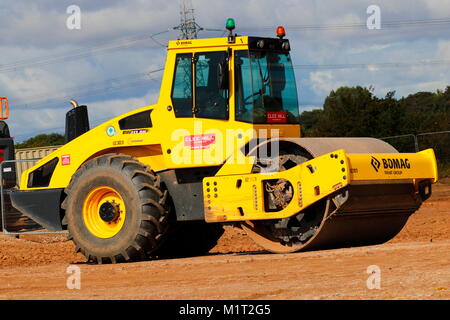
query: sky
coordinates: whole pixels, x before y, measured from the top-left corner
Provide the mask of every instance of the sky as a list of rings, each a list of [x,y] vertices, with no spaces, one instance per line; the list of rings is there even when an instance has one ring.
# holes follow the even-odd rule
[[[41,133],[64,132],[65,114],[71,107],[67,100],[75,99],[81,104],[87,104],[92,127],[118,115],[140,107],[156,103],[165,59],[167,41],[179,38],[179,31],[172,29],[180,23],[180,0],[174,0],[78,0],[2,0],[0,4],[0,96],[8,96],[10,103],[10,117],[7,121],[11,132],[18,142]],[[237,34],[274,37],[277,25],[283,25],[291,44],[301,111],[321,108],[325,97],[340,86],[372,86],[377,96],[382,97],[395,90],[397,99],[419,91],[444,90],[450,83],[450,0],[295,0],[191,0],[195,13],[196,22],[206,30],[198,32],[200,38],[224,36],[226,18],[235,18]],[[371,21],[372,11],[366,12],[371,4],[380,8],[380,29],[367,29],[367,19]],[[68,7],[73,5],[80,7],[80,29],[67,28],[67,20],[72,21]]]

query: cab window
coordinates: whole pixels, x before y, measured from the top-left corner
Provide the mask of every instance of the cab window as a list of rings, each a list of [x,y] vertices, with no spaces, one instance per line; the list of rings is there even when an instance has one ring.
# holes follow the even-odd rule
[[[235,86],[236,120],[246,122],[258,124],[274,123],[283,124],[298,124],[299,112],[297,96],[297,91],[293,67],[291,59],[288,53],[271,51],[251,51],[241,50],[235,52]]]
[[[227,59],[228,54],[225,52],[208,52],[206,53],[196,53],[194,57],[195,65],[195,116],[201,118],[224,119],[228,119],[228,90],[222,90],[219,88],[218,77],[218,67],[223,61]]]
[[[227,51],[211,52],[189,54],[178,54],[176,57],[176,62],[174,78],[171,97],[176,117],[192,117],[228,120],[229,109],[228,100],[228,90],[219,88],[218,73],[219,64],[223,63],[228,57]],[[194,86],[193,85],[193,72],[195,73]]]
[[[192,54],[178,54],[176,57],[176,62],[175,71],[172,89],[172,93],[171,97],[176,117],[192,117],[193,94],[192,89]]]

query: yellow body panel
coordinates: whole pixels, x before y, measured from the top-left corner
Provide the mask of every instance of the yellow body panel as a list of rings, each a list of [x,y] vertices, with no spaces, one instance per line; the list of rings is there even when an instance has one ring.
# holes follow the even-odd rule
[[[349,154],[348,157],[351,169],[350,174],[351,180],[388,180],[411,179],[432,179],[435,183],[438,177],[436,161],[433,149],[429,149],[416,153],[381,154]]]
[[[34,166],[23,173],[21,179],[21,189],[25,190],[34,189],[59,188],[65,188],[70,182],[72,176],[81,165],[95,155],[122,151],[136,157],[146,163],[150,162],[155,166],[155,170],[160,169],[165,164],[162,160],[160,144],[155,144],[153,137],[148,134],[124,134],[119,129],[118,121],[122,118],[134,113],[140,112],[153,108],[151,107],[145,107],[106,122],[91,130],[74,140],[68,143],[39,161]],[[49,186],[45,188],[28,188],[28,174],[54,158],[58,158],[59,160],[51,179]],[[112,136],[107,135],[107,129],[113,127],[117,133]],[[63,163],[63,158],[68,159],[68,162]],[[127,148],[128,152],[124,150]]]
[[[259,135],[264,135],[263,138],[268,137],[266,138],[279,137],[301,137],[300,129],[300,125],[290,125],[288,124],[284,125],[268,124],[264,125],[260,124],[254,124],[254,128]]]
[[[169,41],[168,48],[169,51],[174,51],[187,50],[187,52],[204,52],[207,48],[215,51],[219,48],[223,47],[224,48],[242,48],[244,49],[248,47],[248,36],[242,36],[240,37],[236,37],[235,43],[229,43],[227,38],[219,38],[197,39],[179,40],[175,40]]]
[[[348,182],[346,175],[348,168],[348,161],[343,150],[339,150],[333,153],[333,158],[328,154],[309,161],[285,171],[272,173],[239,175],[205,178],[203,182],[205,213],[206,222],[242,221],[247,220],[277,219],[289,217],[330,194],[347,186]],[[266,212],[263,193],[263,181],[273,179],[284,179],[290,182],[293,188],[293,199],[282,211],[274,212]]]

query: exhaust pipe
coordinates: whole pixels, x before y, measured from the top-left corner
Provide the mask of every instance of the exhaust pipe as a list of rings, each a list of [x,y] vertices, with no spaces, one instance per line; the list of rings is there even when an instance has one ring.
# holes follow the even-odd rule
[[[71,99],[69,102],[72,104],[73,108],[75,108],[79,107],[78,102],[75,100]]]
[[[73,99],[69,101],[73,108],[66,113],[65,134],[65,142],[67,143],[81,135],[90,130],[89,124],[89,120],[87,106],[83,105],[79,106],[78,102]]]

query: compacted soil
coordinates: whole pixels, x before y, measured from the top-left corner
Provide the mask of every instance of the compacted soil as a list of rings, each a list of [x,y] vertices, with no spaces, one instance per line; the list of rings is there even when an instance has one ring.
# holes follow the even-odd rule
[[[71,241],[67,241],[65,235],[23,235],[19,239],[0,234],[0,299],[230,299],[450,299],[450,184],[439,184],[434,187],[432,198],[423,204],[420,210],[412,216],[403,231],[388,243],[375,246],[283,254],[270,254],[263,251],[248,238],[242,230],[228,226],[224,235],[210,254],[199,257],[150,261],[112,265],[98,265],[86,264],[82,255],[73,252],[74,247]],[[72,264],[80,269],[80,289],[68,289],[67,282],[73,271]],[[367,284],[374,284],[371,265],[375,267],[379,288],[369,289]]]

